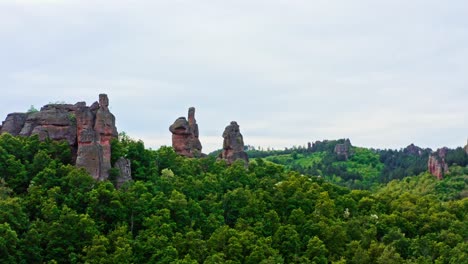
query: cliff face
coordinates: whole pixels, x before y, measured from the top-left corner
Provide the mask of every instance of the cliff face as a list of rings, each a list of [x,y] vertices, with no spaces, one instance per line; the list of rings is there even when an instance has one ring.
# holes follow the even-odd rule
[[[99,94],[99,101],[90,106],[86,106],[86,103],[80,102],[73,105],[69,104],[50,104],[42,107],[40,111],[31,113],[17,113],[9,114],[1,126],[0,133],[9,133],[13,135],[27,136],[38,135],[39,139],[43,140],[47,138],[54,140],[66,140],[70,146],[73,154],[76,159],[76,166],[85,168],[95,179],[104,180],[108,178],[108,171],[111,167],[110,160],[111,154],[110,141],[118,136],[117,130],[115,126],[115,116],[108,110],[109,101],[107,95]]]
[[[168,128],[172,134],[172,145],[176,153],[188,157],[199,157],[203,156],[202,151],[202,147],[201,143],[199,139],[199,134],[198,125],[195,118],[195,107],[190,107],[188,113],[188,120],[184,117],[180,117]]]
[[[244,160],[246,165],[247,165],[249,161],[247,153],[244,150],[244,143],[242,134],[240,132],[239,126],[236,121],[232,121],[225,129],[222,135],[224,139],[223,144],[223,149],[220,154],[219,158],[225,160],[228,164],[232,164],[235,161],[239,159]]]
[[[428,169],[430,173],[439,179],[442,179],[444,175],[445,174],[449,172],[448,167],[448,165],[445,160],[446,155],[449,149],[445,148],[441,148],[436,151],[429,156],[428,165]]]

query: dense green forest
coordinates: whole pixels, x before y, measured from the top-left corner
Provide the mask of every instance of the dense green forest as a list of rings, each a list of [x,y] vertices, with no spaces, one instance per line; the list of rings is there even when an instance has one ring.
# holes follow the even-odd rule
[[[404,149],[397,150],[387,149],[383,150],[362,148],[349,145],[349,157],[347,158],[334,152],[336,144],[344,144],[346,140],[341,138],[340,140],[331,140],[319,141],[313,144],[311,148],[301,147],[297,147],[281,150],[259,150],[250,146],[245,149],[250,157],[257,157],[278,164],[284,165],[286,169],[299,172],[306,175],[319,176],[324,178],[330,182],[353,189],[371,190],[375,190],[389,182],[396,179],[402,179],[409,176],[415,176],[427,171],[428,158],[432,150],[430,149],[421,149],[412,145]],[[462,147],[448,150],[446,161],[450,165],[458,165],[464,167],[468,165],[468,155]]]
[[[179,156],[168,146],[156,150],[146,149],[144,143],[123,135],[112,143],[112,160],[122,156],[132,160],[132,181],[127,183],[120,189],[116,189],[112,181],[96,181],[83,170],[71,165],[72,157],[68,144],[50,141],[40,142],[37,137],[15,137],[3,133],[0,138],[0,263],[265,263],[468,263],[468,203],[466,153],[453,152],[450,173],[441,181],[430,175],[405,151],[378,151],[353,147],[351,156],[347,160],[334,156],[330,146],[322,145],[323,149],[251,157],[249,167],[238,161],[230,166],[212,156],[200,159],[190,159]]]

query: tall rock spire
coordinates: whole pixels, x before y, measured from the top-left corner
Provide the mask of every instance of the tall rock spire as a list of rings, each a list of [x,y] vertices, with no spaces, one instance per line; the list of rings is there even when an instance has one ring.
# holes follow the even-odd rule
[[[106,94],[99,94],[99,103],[95,102],[91,107],[84,106],[79,108],[76,112],[76,116],[78,132],[78,147],[76,165],[84,168],[96,179],[105,180],[109,177],[109,170],[111,167],[111,140],[117,138],[118,134],[115,124],[115,116],[108,110],[109,100]]]
[[[201,143],[199,139],[199,132],[198,125],[195,118],[195,107],[190,107],[188,111],[188,120],[184,117],[180,117],[168,128],[172,134],[172,145],[176,153],[188,157],[199,157],[203,156],[202,151],[202,147]]]
[[[219,158],[225,160],[229,164],[231,164],[235,161],[239,159],[244,160],[246,165],[247,165],[249,161],[247,153],[244,150],[244,143],[242,134],[240,132],[239,126],[236,121],[232,121],[225,129],[222,136],[224,138],[223,143],[223,148],[220,154]]]
[[[439,179],[443,179],[444,175],[449,172],[448,164],[446,162],[446,156],[448,152],[448,148],[443,148],[439,149],[435,152],[430,155],[428,161],[428,169],[431,174]]]

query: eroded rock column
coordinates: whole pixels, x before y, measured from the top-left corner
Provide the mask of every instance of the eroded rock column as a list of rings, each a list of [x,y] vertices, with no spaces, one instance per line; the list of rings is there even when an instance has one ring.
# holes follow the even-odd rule
[[[236,121],[232,121],[225,129],[222,135],[224,139],[223,144],[223,149],[219,157],[224,160],[229,164],[231,164],[235,161],[239,159],[244,160],[247,166],[249,161],[247,153],[244,150],[244,143],[242,134],[240,132],[239,126]]]
[[[176,153],[188,157],[199,157],[203,156],[202,151],[202,147],[201,143],[199,139],[199,132],[198,125],[195,118],[195,108],[190,106],[188,113],[188,120],[184,117],[180,117],[168,128],[172,134],[172,145]]]

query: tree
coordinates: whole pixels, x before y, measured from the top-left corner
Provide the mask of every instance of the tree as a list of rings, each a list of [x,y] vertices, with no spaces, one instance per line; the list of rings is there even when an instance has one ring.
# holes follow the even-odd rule
[[[309,259],[315,263],[320,264],[326,264],[327,262],[327,257],[328,251],[325,246],[323,242],[316,236],[314,236],[314,237],[310,239],[307,245],[306,255]]]
[[[299,235],[295,229],[292,225],[282,225],[277,231],[273,237],[273,246],[278,249],[279,253],[283,256],[286,262],[290,262],[297,256],[300,251],[301,244]]]
[[[0,223],[0,261],[3,263],[17,263],[18,257],[17,245],[19,241],[18,238],[17,233],[12,229],[8,223]]]

